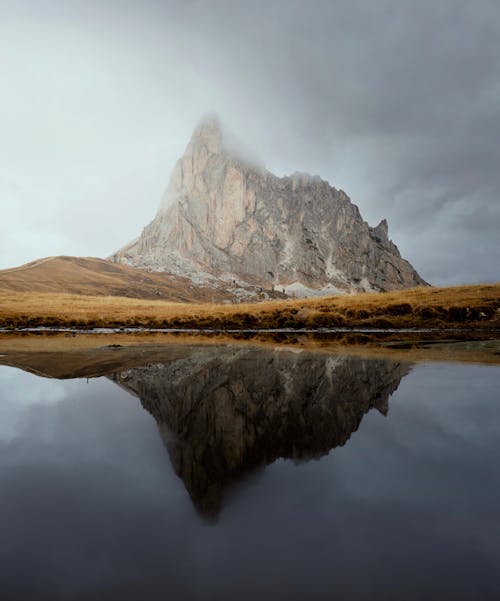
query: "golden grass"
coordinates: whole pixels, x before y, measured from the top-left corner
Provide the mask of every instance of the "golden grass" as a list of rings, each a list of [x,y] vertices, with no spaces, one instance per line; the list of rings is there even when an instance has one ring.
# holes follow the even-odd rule
[[[0,292],[0,325],[10,327],[33,326],[116,327],[244,328],[252,329],[269,328],[367,327],[380,328],[475,326],[492,327],[499,324],[500,283],[442,288],[422,287],[383,293],[275,301],[230,305],[207,303],[200,304],[145,300],[111,296],[92,296],[28,292]]]
[[[58,294],[62,293],[95,296],[114,296],[144,299],[161,299],[169,301],[187,302],[194,299],[200,302],[212,300],[219,301],[232,298],[232,294],[220,288],[214,291],[195,286],[187,278],[164,273],[146,271],[96,258],[57,256],[44,258],[21,266],[0,271],[0,292],[34,292],[48,294]]]

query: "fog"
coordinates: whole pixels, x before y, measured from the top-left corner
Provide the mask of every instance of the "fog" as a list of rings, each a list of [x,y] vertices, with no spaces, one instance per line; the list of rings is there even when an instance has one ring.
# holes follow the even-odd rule
[[[0,207],[0,268],[10,267],[42,256],[64,254],[105,257],[138,235],[155,214],[176,158],[182,153],[197,122],[206,112],[217,112],[225,127],[246,151],[279,176],[297,170],[318,174],[349,194],[371,226],[387,217],[390,237],[426,280],[439,284],[500,280],[498,261],[500,254],[500,5],[495,1],[344,1],[177,1],[0,1]]]

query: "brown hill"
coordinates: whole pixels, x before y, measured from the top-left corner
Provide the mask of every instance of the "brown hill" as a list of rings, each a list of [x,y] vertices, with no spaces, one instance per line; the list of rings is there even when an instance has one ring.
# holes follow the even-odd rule
[[[216,289],[199,287],[186,278],[166,273],[152,273],[125,265],[112,263],[103,259],[57,256],[40,259],[15,268],[0,270],[0,292],[64,293],[84,295],[115,296],[148,299],[159,299],[184,302],[192,301],[211,302],[220,302],[234,298],[231,292],[220,287]]]

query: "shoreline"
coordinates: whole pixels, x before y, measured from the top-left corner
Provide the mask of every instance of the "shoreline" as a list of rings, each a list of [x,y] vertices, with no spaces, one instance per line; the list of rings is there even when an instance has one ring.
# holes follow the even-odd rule
[[[271,348],[277,351],[323,353],[340,356],[345,355],[369,358],[385,358],[397,361],[413,363],[428,362],[452,362],[500,365],[500,335],[485,336],[483,332],[467,333],[455,331],[455,336],[445,336],[436,332],[405,333],[385,332],[369,336],[361,333],[327,334],[304,334],[277,332],[250,336],[243,334],[213,334],[189,332],[179,333],[155,333],[142,331],[133,333],[81,333],[74,335],[55,332],[37,332],[0,333],[0,364],[36,372],[47,377],[95,377],[107,370],[111,372],[132,366],[169,361],[176,348],[229,345],[235,348]]]
[[[82,334],[133,334],[137,333],[194,334],[275,334],[343,334],[347,333],[374,334],[396,333],[407,334],[431,333],[494,334],[500,335],[500,327],[452,327],[446,328],[432,327],[378,328],[341,327],[337,328],[208,328],[150,328],[141,326],[135,327],[116,327],[74,328],[62,326],[58,327],[28,327],[0,328],[0,333],[8,334],[13,333],[59,333]]]

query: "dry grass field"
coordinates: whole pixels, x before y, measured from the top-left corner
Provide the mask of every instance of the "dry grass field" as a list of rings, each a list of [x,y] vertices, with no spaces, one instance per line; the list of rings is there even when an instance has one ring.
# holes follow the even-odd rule
[[[195,300],[203,302],[212,300],[219,301],[233,298],[231,294],[221,288],[213,290],[195,286],[189,279],[165,273],[154,273],[96,258],[57,256],[40,259],[24,265],[0,271],[0,292],[15,292],[62,293],[95,296],[116,296],[136,298],[157,299],[184,302]]]
[[[92,296],[31,292],[0,292],[0,326],[5,327],[49,327],[66,326],[78,328],[100,327],[195,328],[235,329],[348,327],[377,328],[438,327],[472,327],[491,328],[500,326],[500,284],[486,284],[445,288],[422,287],[385,293],[313,298],[298,300],[268,301],[254,304],[238,304],[184,303],[144,300],[112,296]]]

